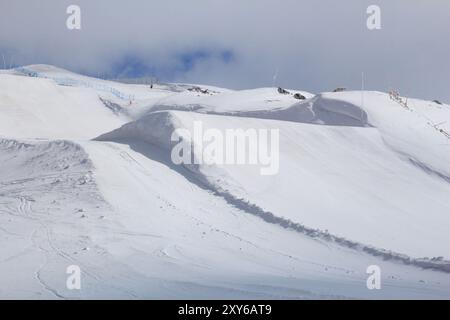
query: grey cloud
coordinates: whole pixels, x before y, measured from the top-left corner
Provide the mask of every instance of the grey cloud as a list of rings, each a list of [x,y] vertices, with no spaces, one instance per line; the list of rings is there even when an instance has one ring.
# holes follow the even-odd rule
[[[87,0],[70,1],[0,0],[0,51],[13,54],[17,64],[50,63],[81,72],[109,72],[125,55],[133,55],[149,66],[157,66],[164,70],[181,63],[176,59],[180,54],[197,50],[231,50],[235,57],[230,64],[214,57],[198,61],[191,70],[173,73],[168,80],[215,84],[235,88],[244,88],[272,85],[274,72],[278,70],[277,85],[317,92],[333,89],[336,85],[359,89],[361,72],[365,72],[367,88],[377,90],[399,89],[401,93],[420,98],[439,99],[450,102],[450,44],[448,40],[450,28],[450,4],[447,0],[421,1],[395,0],[364,1],[358,0],[339,1],[331,0],[248,0],[244,1],[222,0],[131,0],[127,1]],[[70,31],[65,28],[66,9],[69,4],[79,4],[82,10],[82,31]],[[370,31],[366,28],[366,7],[374,3],[381,7],[382,30]]]

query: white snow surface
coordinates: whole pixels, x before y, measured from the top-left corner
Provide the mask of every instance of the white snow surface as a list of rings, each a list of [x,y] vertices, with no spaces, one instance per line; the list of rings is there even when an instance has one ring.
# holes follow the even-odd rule
[[[35,65],[0,72],[0,298],[7,299],[142,299],[146,298],[189,299],[308,299],[361,298],[448,299],[450,295],[450,200],[450,140],[445,133],[450,131],[450,106],[410,98],[406,108],[382,92],[356,91],[314,94],[288,88],[289,94],[280,94],[276,87],[237,91],[202,85],[178,84],[133,85],[87,77],[51,66]],[[280,133],[280,158],[278,175],[262,176],[258,165],[176,165],[171,161],[172,133],[177,129],[193,130],[194,121],[201,121],[205,129],[278,129]],[[381,266],[382,290],[368,290],[366,268],[371,265]],[[81,290],[68,290],[66,269],[73,264],[82,269]],[[292,96],[299,92],[307,99],[299,101]]]

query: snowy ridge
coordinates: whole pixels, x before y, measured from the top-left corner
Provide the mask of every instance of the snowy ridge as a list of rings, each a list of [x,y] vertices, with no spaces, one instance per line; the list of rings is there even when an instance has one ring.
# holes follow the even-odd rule
[[[278,120],[295,122],[327,125],[346,126],[368,126],[367,114],[364,110],[357,106],[350,104],[346,104],[342,103],[338,108],[333,108],[326,104],[322,103],[320,94],[302,102],[296,103],[287,107],[278,107],[271,109],[267,109],[262,105],[260,110],[248,111],[215,111],[207,106],[197,105],[189,105],[184,108],[173,106],[159,106],[157,110],[162,110],[166,109],[172,110],[193,111],[216,115],[223,115]]]
[[[134,96],[125,94],[114,88],[103,84],[97,84],[90,81],[79,80],[67,77],[52,77],[45,74],[21,67],[19,67],[14,69],[17,73],[32,77],[42,78],[46,79],[50,79],[54,81],[59,85],[66,86],[73,86],[80,87],[91,88],[97,91],[101,91],[110,93],[116,97],[120,99],[129,101],[134,100]]]
[[[4,156],[8,153],[14,154],[19,160],[21,155],[25,156],[23,165],[39,174],[42,169],[49,170],[64,171],[62,170],[74,171],[92,169],[92,165],[87,154],[86,154],[81,146],[71,141],[61,140],[46,141],[35,143],[37,142],[32,143],[9,139],[4,139],[0,138],[0,147]],[[16,159],[13,165],[20,165]],[[9,175],[6,170],[4,174]],[[26,159],[31,155],[32,155],[30,159]],[[31,166],[36,165],[36,169]],[[31,171],[28,172],[30,175]]]
[[[201,185],[205,186],[212,191],[216,195],[223,198],[229,203],[239,209],[247,213],[255,215],[270,223],[276,224],[285,228],[297,231],[310,237],[336,243],[345,247],[364,252],[388,260],[396,261],[415,266],[437,270],[446,272],[450,272],[450,262],[442,259],[414,258],[407,255],[361,243],[353,240],[344,238],[319,229],[312,228],[277,215],[233,194],[215,181],[214,176],[210,176],[211,171],[217,171],[220,169],[209,166],[207,169],[197,165],[183,165],[186,169],[195,174],[195,177]],[[169,153],[175,143],[171,141],[171,134],[177,129],[181,128],[183,120],[177,117],[178,113],[170,112],[158,112],[152,113],[137,121],[129,123],[118,129],[94,139],[100,141],[111,141],[122,142],[137,140],[152,144],[164,150]],[[349,117],[354,118],[354,114],[361,111],[355,107],[345,108],[342,113],[335,111],[331,112],[334,114],[349,114]],[[219,176],[223,179],[225,173],[221,172]],[[228,176],[225,179],[231,180],[233,178]],[[343,122],[348,123],[347,118]],[[346,110],[354,111],[352,113]]]

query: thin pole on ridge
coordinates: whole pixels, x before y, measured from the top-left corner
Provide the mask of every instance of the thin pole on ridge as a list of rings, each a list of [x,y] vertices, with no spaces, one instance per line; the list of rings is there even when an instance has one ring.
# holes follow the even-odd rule
[[[362,72],[361,75],[361,107],[364,107],[364,92],[365,88],[363,87],[365,87],[364,78],[364,72]]]
[[[361,122],[364,123],[363,114],[364,116],[364,92],[365,88],[364,77],[364,71],[362,71],[361,74]]]
[[[275,87],[278,79],[279,68],[277,67],[275,70],[275,72],[272,78],[272,87]]]

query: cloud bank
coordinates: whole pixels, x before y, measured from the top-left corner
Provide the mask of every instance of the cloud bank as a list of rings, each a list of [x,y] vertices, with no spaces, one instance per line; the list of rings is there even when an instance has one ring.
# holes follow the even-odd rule
[[[137,0],[121,1],[99,0],[57,0],[53,1],[23,0],[0,0],[0,52],[7,57],[7,63],[19,64],[48,63],[91,75],[128,76],[154,75],[165,81],[204,83],[234,88],[246,88],[275,85],[317,92],[331,90],[338,86],[359,89],[361,85],[361,72],[365,74],[366,89],[386,91],[393,87],[406,95],[450,102],[450,42],[448,36],[450,29],[450,2],[445,0],[423,1],[395,0],[366,1],[356,0],[338,1],[332,0],[248,0],[244,1],[208,0]],[[66,29],[66,8],[73,3],[81,7],[82,29],[77,32]],[[382,30],[369,31],[366,27],[366,8],[372,4],[380,5]]]

